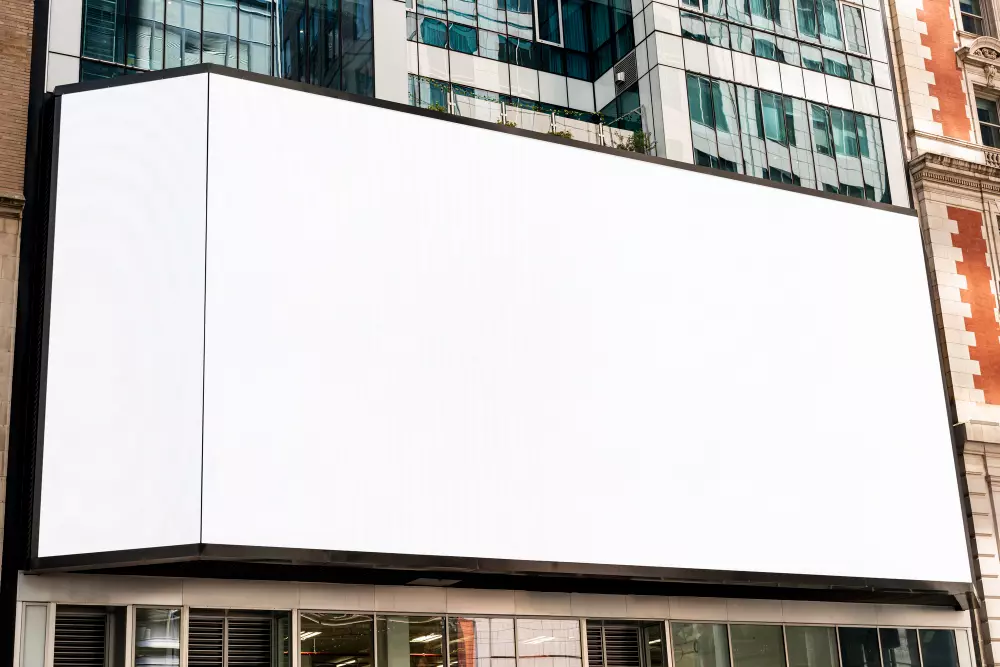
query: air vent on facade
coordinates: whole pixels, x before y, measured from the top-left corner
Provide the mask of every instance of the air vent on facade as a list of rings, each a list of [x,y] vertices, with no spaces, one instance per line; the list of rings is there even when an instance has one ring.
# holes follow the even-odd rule
[[[227,667],[269,667],[271,663],[272,620],[267,617],[251,617],[245,618],[229,617],[227,621]]]
[[[643,667],[639,628],[637,624],[611,621],[593,621],[587,620],[587,642],[588,662],[591,667]]]
[[[200,616],[192,612],[189,621],[188,652],[188,667],[223,667],[224,661],[225,618],[221,616]]]
[[[55,622],[53,667],[106,667],[107,659],[108,614],[103,610],[92,612],[65,612],[57,611]]]
[[[615,91],[616,95],[620,94],[628,88],[635,84],[638,80],[637,60],[634,50],[618,63],[614,68]]]

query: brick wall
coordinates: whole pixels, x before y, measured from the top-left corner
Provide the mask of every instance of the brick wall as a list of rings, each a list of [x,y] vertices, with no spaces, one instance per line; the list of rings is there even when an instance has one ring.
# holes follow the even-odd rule
[[[33,12],[33,0],[1,0],[0,5],[0,448],[0,541],[3,534],[3,514],[6,489],[6,473],[15,305],[22,210],[24,199],[23,187]]]

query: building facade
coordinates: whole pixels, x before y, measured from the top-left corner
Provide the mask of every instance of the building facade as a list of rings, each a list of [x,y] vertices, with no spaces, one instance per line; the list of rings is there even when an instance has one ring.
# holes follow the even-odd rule
[[[968,667],[990,656],[989,621],[979,615],[961,502],[971,505],[975,530],[990,524],[990,496],[960,493],[918,223],[913,215],[896,85],[910,85],[889,46],[898,29],[888,7],[870,0],[50,0],[34,54],[46,64],[35,90],[38,155],[29,207],[37,232],[24,244],[25,268],[12,429],[12,476],[20,493],[0,587],[0,647],[20,667]]]

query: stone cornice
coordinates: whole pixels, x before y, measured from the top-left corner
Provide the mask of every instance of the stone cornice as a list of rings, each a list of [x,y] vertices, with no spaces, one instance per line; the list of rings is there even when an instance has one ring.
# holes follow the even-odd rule
[[[1000,195],[1000,167],[996,167],[933,153],[925,153],[910,162],[909,168],[915,185],[925,182],[936,182],[976,192],[984,191]]]
[[[20,195],[0,193],[0,216],[7,217],[20,217],[25,201]]]

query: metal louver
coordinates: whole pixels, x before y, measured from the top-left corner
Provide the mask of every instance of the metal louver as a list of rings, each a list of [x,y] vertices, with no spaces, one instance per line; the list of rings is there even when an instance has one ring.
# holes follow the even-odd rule
[[[227,662],[226,667],[270,667],[271,661],[271,619],[267,617],[250,617],[246,618],[230,617],[227,621]]]
[[[588,662],[591,667],[642,667],[642,656],[639,627],[634,623],[594,621],[587,621],[587,640]]]
[[[55,622],[53,667],[107,667],[107,654],[108,614],[102,610],[91,612],[57,612]]]
[[[614,66],[615,95],[618,95],[638,81],[638,71],[636,54],[634,50]],[[619,80],[619,74],[624,74],[624,80]]]
[[[188,652],[188,667],[224,667],[224,652],[225,618],[221,616],[198,616],[191,614],[189,621]]]

